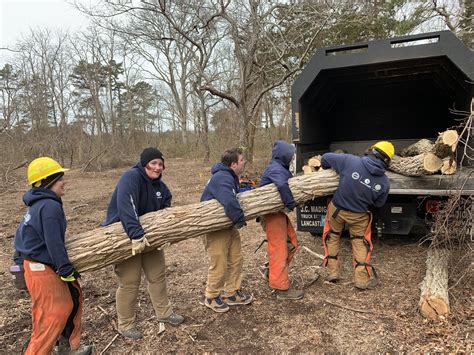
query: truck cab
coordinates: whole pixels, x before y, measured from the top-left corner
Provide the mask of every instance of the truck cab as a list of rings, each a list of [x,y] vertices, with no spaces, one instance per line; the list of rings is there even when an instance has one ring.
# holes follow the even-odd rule
[[[435,140],[439,132],[459,126],[461,121],[471,113],[471,102],[474,96],[474,53],[468,48],[450,31],[436,32],[318,49],[292,86],[292,123],[293,141],[296,147],[296,171],[300,172],[303,165],[313,156],[332,151],[341,151],[362,156],[367,148],[379,140],[390,140],[398,151],[423,138]],[[467,195],[474,194],[473,154],[462,159],[462,166],[455,175],[430,175],[419,177],[408,177],[387,171],[391,186],[389,197],[385,206],[375,212],[372,228],[380,234],[408,234],[418,227],[429,228],[430,217],[435,213],[439,203],[455,190]],[[297,229],[321,235],[329,196],[311,201],[297,210]],[[465,141],[458,145],[458,158],[466,146],[472,150],[472,143]],[[474,132],[464,132],[464,138],[471,136]]]

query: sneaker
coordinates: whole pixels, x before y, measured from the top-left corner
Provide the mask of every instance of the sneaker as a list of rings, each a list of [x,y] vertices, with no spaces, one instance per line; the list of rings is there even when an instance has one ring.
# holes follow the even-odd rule
[[[287,290],[275,290],[276,296],[278,300],[299,300],[303,298],[304,296],[304,290],[300,290],[292,289],[291,288]]]
[[[204,303],[205,306],[209,308],[218,313],[223,313],[228,311],[229,309],[229,305],[225,302],[222,300],[220,296],[213,298],[205,298]]]
[[[184,319],[184,317],[173,312],[167,317],[158,319],[159,323],[160,322],[168,323],[173,326],[177,326],[182,323],[183,323]]]
[[[241,290],[237,290],[232,296],[228,297],[224,297],[224,301],[230,306],[239,305],[245,305],[250,304],[253,300],[253,296],[245,293]]]
[[[373,289],[377,286],[378,282],[378,279],[376,278],[371,278],[370,280],[364,283],[359,282],[355,282],[354,285],[357,288],[361,290]]]
[[[133,329],[125,330],[118,330],[118,333],[126,338],[137,340],[143,338],[143,336],[141,332],[137,329],[135,328],[131,328]]]

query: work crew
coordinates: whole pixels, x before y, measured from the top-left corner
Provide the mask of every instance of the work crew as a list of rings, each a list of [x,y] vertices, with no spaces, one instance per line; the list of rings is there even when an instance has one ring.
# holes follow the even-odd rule
[[[23,200],[28,209],[16,232],[14,244],[17,256],[23,260],[26,284],[32,301],[32,332],[25,354],[50,354],[57,343],[59,353],[78,354],[89,354],[92,350],[91,346],[80,346],[81,330],[81,320],[83,308],[83,297],[81,287],[78,281],[79,275],[69,259],[65,245],[66,220],[61,199],[65,194],[65,182],[63,178],[64,172],[68,170],[62,167],[54,160],[48,157],[41,157],[32,161],[28,166],[27,177],[31,189],[23,195]]]
[[[212,175],[205,188],[201,197],[201,201],[215,199],[223,205],[226,216],[232,221],[233,227],[209,233],[203,238],[208,257],[208,274],[205,294],[204,305],[217,313],[228,312],[229,306],[246,305],[252,302],[253,297],[241,290],[243,257],[242,256],[240,235],[238,229],[246,225],[244,214],[236,195],[239,190],[239,178],[245,169],[245,160],[241,148],[235,148],[224,151],[220,162],[215,164],[211,170]]]
[[[340,238],[345,225],[348,227],[352,246],[354,273],[354,283],[355,287],[362,290],[374,288],[379,281],[374,267],[370,262],[373,246],[371,239],[371,224],[372,216],[369,211],[370,207],[379,207],[383,206],[387,198],[390,187],[389,180],[384,173],[394,154],[394,146],[389,141],[380,141],[370,147],[363,157],[347,154],[325,153],[321,159],[321,165],[323,169],[332,168],[339,174],[339,185],[328,207],[323,234],[323,244],[325,252],[325,258],[324,262],[327,266],[329,271],[328,281],[335,282],[340,279],[340,262],[339,258]]]
[[[173,312],[171,304],[168,298],[165,274],[165,258],[163,250],[158,249],[144,250],[150,246],[145,231],[140,222],[139,217],[149,212],[160,210],[171,206],[172,194],[162,179],[162,174],[165,168],[163,154],[157,149],[152,147],[144,149],[137,164],[122,175],[114,191],[108,207],[104,226],[120,221],[131,242],[131,257],[113,266],[119,281],[119,286],[116,292],[116,305],[118,324],[118,332],[124,337],[135,340],[142,338],[142,334],[137,328],[135,323],[136,315],[135,308],[138,295],[142,272],[143,270],[148,281],[148,290],[155,313],[158,321],[167,323],[176,326],[184,321],[184,317]]]
[[[287,215],[283,212],[277,212],[268,214],[259,218],[265,231],[268,244],[268,248],[269,270],[263,270],[263,275],[268,277],[269,287],[274,290],[277,299],[284,300],[297,300],[303,298],[304,291],[290,288],[289,273],[289,265],[298,247],[297,235]],[[278,140],[273,144],[272,153],[272,157],[260,180],[259,186],[264,186],[273,183],[277,188],[285,207],[286,213],[291,211],[297,206],[288,184],[288,179],[292,177],[289,167],[295,153],[295,147],[283,140]]]

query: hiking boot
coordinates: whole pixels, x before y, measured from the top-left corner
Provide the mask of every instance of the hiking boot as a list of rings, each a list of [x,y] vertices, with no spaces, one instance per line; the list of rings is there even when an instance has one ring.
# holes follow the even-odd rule
[[[143,336],[141,332],[137,329],[135,328],[131,328],[133,329],[125,330],[118,330],[118,333],[124,337],[129,339],[136,340],[143,338]]]
[[[278,300],[299,300],[303,298],[304,296],[304,292],[303,290],[289,289],[287,290],[275,290],[276,296]]]
[[[205,306],[209,308],[218,313],[223,313],[228,311],[229,309],[229,305],[225,302],[222,300],[220,296],[213,298],[205,298],[204,303]]]
[[[223,298],[225,303],[230,306],[239,305],[246,305],[251,303],[253,299],[253,296],[245,293],[241,290],[237,290],[232,296]]]
[[[167,317],[165,318],[159,318],[158,320],[159,322],[168,323],[173,326],[177,326],[183,322],[184,321],[184,317],[173,312]]]
[[[338,280],[339,282],[339,275],[329,275],[326,280],[329,282],[336,283]]]
[[[375,278],[371,278],[369,281],[365,282],[355,282],[354,285],[357,288],[361,290],[373,289],[377,286],[378,282],[378,279],[374,277]]]

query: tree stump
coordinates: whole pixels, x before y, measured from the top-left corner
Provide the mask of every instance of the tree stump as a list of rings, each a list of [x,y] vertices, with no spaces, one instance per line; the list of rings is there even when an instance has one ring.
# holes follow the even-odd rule
[[[389,165],[388,169],[397,173],[407,176],[420,176],[432,174],[436,172],[440,169],[443,164],[442,160],[432,153],[428,152],[411,157],[402,157],[395,155],[392,159]]]
[[[206,233],[231,227],[232,223],[225,214],[223,206],[216,200],[169,208],[141,216],[140,221],[146,233],[147,239],[151,245],[147,250],[178,242],[187,239],[197,237]],[[77,271],[81,272],[97,270],[108,265],[119,263],[131,257],[131,242],[120,223],[115,223],[110,226],[99,228],[72,236],[65,241],[69,257]],[[339,181],[338,175],[332,170],[328,169],[305,175],[294,177],[289,180],[289,185],[297,204],[300,204],[320,196],[325,196],[335,192]],[[272,184],[239,194],[238,198],[247,220],[254,219],[259,216],[284,210],[284,206],[276,186]]]
[[[446,249],[431,247],[429,247],[426,263],[426,275],[421,285],[421,295],[419,303],[419,309],[422,315],[431,319],[437,319],[441,316],[444,317],[448,315],[450,310],[449,306],[448,285],[448,267],[449,251]]]
[[[417,142],[405,148],[400,151],[399,156],[404,157],[414,156],[425,153],[429,152],[433,149],[434,145],[434,143],[427,139],[422,139]]]

